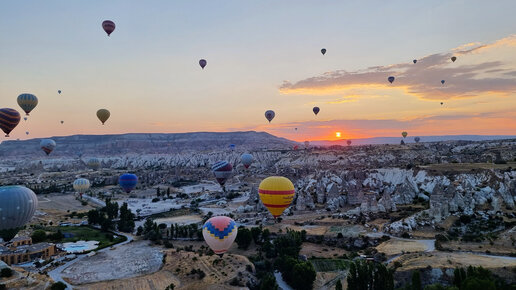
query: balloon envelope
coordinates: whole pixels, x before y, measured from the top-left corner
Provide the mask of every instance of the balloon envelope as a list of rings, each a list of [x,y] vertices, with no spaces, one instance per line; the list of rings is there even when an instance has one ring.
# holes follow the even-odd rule
[[[267,110],[265,113],[265,115],[266,119],[270,122],[269,123],[273,120],[275,116],[275,112],[271,110]]]
[[[445,82],[445,80],[441,80],[441,84],[444,84]]]
[[[231,177],[232,173],[232,166],[229,162],[225,161],[219,161],[214,164],[211,169],[218,183],[222,186],[226,183],[227,180]]]
[[[110,114],[109,110],[105,109],[99,109],[96,114],[97,114],[98,119],[102,122],[103,126],[105,122],[109,119],[110,115]]]
[[[17,101],[19,105],[27,115],[37,106],[38,102],[38,100],[36,96],[32,94],[24,93],[25,94],[20,94],[17,99]]]
[[[38,204],[37,197],[33,191],[23,186],[14,185],[16,186],[6,186],[0,187],[0,236],[6,241],[8,241],[14,237],[20,228],[30,221],[34,214]]]
[[[82,178],[77,178],[73,183],[73,187],[78,193],[82,194],[87,190],[90,188],[90,183],[88,179]]]
[[[245,153],[241,155],[241,161],[245,168],[247,169],[251,165],[253,161],[253,157],[252,155],[248,153]]]
[[[50,139],[44,139],[40,142],[40,146],[43,151],[48,155],[53,151],[56,146],[56,142],[54,140]]]
[[[420,137],[415,137],[414,140],[416,143],[419,143],[420,139]]]
[[[416,64],[417,62],[416,58],[415,60],[414,58],[413,63]]]
[[[109,37],[113,30],[114,32],[116,26],[114,22],[110,20],[106,20],[102,22],[102,27]]]
[[[91,158],[87,161],[86,165],[90,168],[95,170],[98,169],[101,165],[101,163],[99,159],[95,158]]]
[[[322,47],[321,52],[324,56],[327,50],[324,48],[323,49]]]
[[[58,94],[61,94],[61,90],[58,90]]]
[[[455,62],[457,58],[458,57],[452,56],[451,58],[452,62]]]
[[[389,82],[392,83],[394,82],[395,78],[394,76],[389,76],[388,79]]]
[[[199,61],[199,65],[200,65],[203,70],[204,68],[207,64],[207,61],[204,59],[200,59]]]
[[[402,131],[402,135],[404,139],[408,134],[408,133],[404,131],[403,133]]]
[[[317,115],[319,113],[320,109],[319,107],[314,107],[313,110],[314,114]]]
[[[127,173],[122,175],[119,178],[119,184],[126,193],[129,193],[135,188],[138,181],[138,177],[135,174]]]
[[[0,127],[5,134],[6,134],[5,137],[9,137],[9,133],[19,124],[21,116],[20,115],[15,109],[7,108],[3,108],[1,109],[0,110]]]
[[[234,150],[236,146],[235,144],[230,144],[229,147],[231,150]]]
[[[275,218],[281,215],[286,208],[290,206],[294,197],[295,191],[294,186],[291,181],[287,178],[278,176],[272,176],[265,179],[260,183],[259,188],[259,195],[262,202],[267,208]]]
[[[350,140],[348,140],[346,141],[348,146],[350,146],[352,143],[352,141]]]
[[[237,226],[234,220],[228,217],[224,216],[217,216],[209,219],[203,226],[203,236],[208,246],[212,249],[215,254],[221,255],[228,251],[231,246],[236,238],[238,230]]]

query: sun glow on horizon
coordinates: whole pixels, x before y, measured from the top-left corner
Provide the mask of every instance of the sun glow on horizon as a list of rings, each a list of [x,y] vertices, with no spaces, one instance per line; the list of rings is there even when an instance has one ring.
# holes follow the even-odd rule
[[[336,132],[335,134],[336,138],[341,138],[341,132]]]

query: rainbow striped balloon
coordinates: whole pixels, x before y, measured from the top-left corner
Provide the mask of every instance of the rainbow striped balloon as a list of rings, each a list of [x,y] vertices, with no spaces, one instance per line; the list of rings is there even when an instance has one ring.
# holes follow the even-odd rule
[[[38,100],[36,96],[32,94],[24,93],[25,94],[20,94],[17,99],[17,101],[20,107],[25,111],[26,115],[30,115],[28,114],[37,106],[38,102]]]
[[[259,195],[261,200],[264,205],[271,213],[275,218],[279,217],[287,207],[291,204],[295,194],[295,189],[293,184],[288,178],[277,176],[272,176],[265,179],[260,183],[259,188]]]
[[[6,134],[5,137],[9,137],[9,133],[17,126],[20,121],[21,117],[19,113],[15,109],[7,108],[4,108],[0,109],[0,127],[5,134]]]
[[[238,230],[236,224],[234,220],[228,217],[224,216],[218,216],[210,218],[204,225],[203,228],[203,236],[206,242],[210,247],[216,254],[221,255],[225,253],[231,246],[236,238]]]

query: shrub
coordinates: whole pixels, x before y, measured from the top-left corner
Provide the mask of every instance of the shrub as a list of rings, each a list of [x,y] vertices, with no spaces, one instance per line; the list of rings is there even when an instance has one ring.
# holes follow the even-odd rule
[[[50,288],[52,290],[64,290],[68,287],[62,282],[55,282],[57,283],[52,284]]]
[[[0,277],[11,277],[13,274],[13,270],[9,268],[4,268],[0,270]]]

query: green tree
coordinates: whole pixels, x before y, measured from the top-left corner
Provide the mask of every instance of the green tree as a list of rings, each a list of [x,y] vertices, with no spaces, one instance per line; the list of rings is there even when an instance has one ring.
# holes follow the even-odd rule
[[[46,233],[44,230],[36,230],[32,233],[31,238],[33,243],[37,243],[44,242],[46,239],[47,238]]]
[[[316,277],[316,272],[313,266],[310,262],[299,262],[294,265],[292,272],[292,276],[296,278],[292,279],[290,285],[294,287],[294,289],[301,290],[311,290]]]
[[[7,268],[2,268],[0,271],[0,277],[11,277],[13,274],[13,270],[10,268],[5,267]]]
[[[135,226],[134,219],[134,215],[128,207],[128,205],[125,201],[122,206],[120,208],[120,218],[118,222],[118,230],[123,231],[121,232],[126,232],[130,233],[134,231]]]
[[[358,260],[351,263],[349,272],[347,278],[348,286],[348,290],[379,290],[381,289],[390,290],[394,289],[393,269],[387,269],[384,264],[379,263],[369,262],[361,260]]]
[[[246,228],[241,226],[241,227],[238,228],[237,236],[235,240],[238,245],[238,248],[243,249],[247,249],[251,243],[251,242],[253,238],[251,232],[251,231]]]
[[[110,198],[106,198],[106,206],[103,208],[107,215],[110,220],[114,219],[118,217],[118,213],[119,209],[118,203],[114,202],[111,202]]]
[[[64,283],[59,281],[60,282],[57,282],[51,285],[50,289],[53,290],[65,290],[67,287]]]
[[[251,233],[254,241],[256,245],[260,244],[260,236],[262,232],[262,229],[258,227],[255,227],[251,228]]]
[[[339,280],[341,279],[337,280],[335,287],[335,290],[343,290],[341,280]]]
[[[422,290],[422,284],[420,274],[421,273],[417,270],[412,272],[412,290]]]
[[[271,273],[267,272],[263,277],[261,280],[259,288],[259,290],[278,290],[278,286],[275,277]]]
[[[88,214],[88,222],[91,226],[92,225],[100,224],[101,220],[100,215],[101,217],[101,213],[95,209],[91,209],[93,210],[88,211],[87,216]]]

